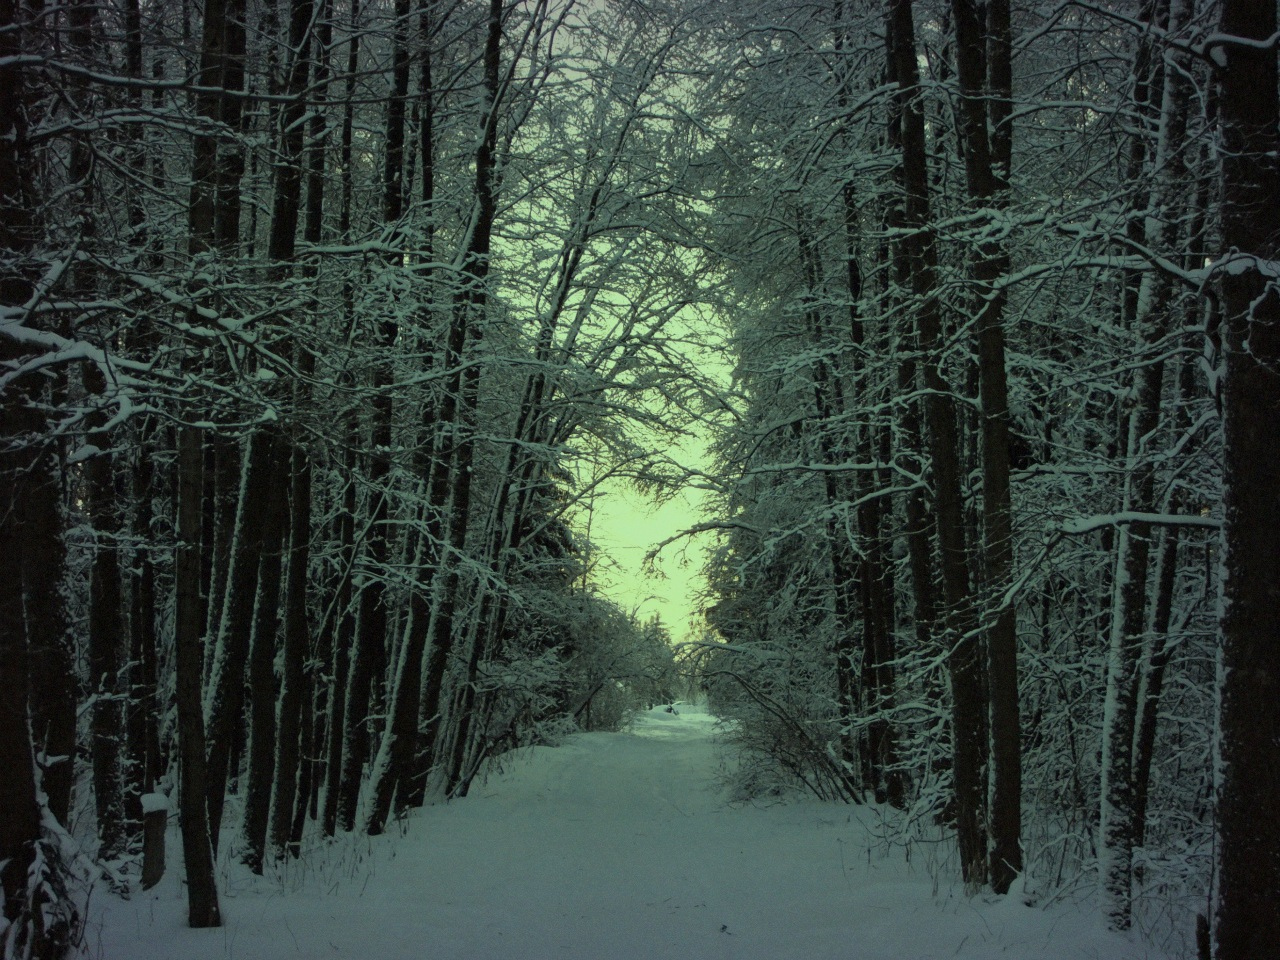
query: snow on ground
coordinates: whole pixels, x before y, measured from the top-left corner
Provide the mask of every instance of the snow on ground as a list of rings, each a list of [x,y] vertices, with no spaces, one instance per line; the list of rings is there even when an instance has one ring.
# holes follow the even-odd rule
[[[521,751],[462,800],[421,810],[385,838],[346,838],[313,851],[276,877],[255,878],[237,866],[222,869],[224,927],[196,932],[185,927],[185,901],[177,862],[159,887],[125,902],[99,890],[89,902],[89,955],[111,960],[613,960],[931,960],[935,958],[1033,958],[1043,960],[1158,960],[1163,956],[1102,929],[1094,909],[1063,903],[1047,911],[1025,906],[1020,897],[971,898],[936,887],[918,853],[910,865],[900,849],[887,850],[876,838],[874,814],[868,810],[806,801],[760,807],[727,805],[715,781],[721,761],[714,739],[714,719],[696,707],[681,706],[677,715],[658,709],[641,716],[630,733],[579,735],[562,746]]]

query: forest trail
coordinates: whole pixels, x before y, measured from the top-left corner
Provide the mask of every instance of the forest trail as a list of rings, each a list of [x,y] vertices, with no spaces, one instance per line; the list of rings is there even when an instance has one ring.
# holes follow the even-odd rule
[[[1100,930],[1094,909],[1063,904],[1049,911],[1026,907],[1019,898],[966,899],[958,889],[935,891],[924,853],[916,851],[913,864],[878,841],[871,810],[803,801],[763,806],[727,804],[717,780],[722,750],[714,741],[714,719],[698,708],[681,706],[675,714],[656,709],[638,718],[631,733],[579,735],[560,747],[527,749],[509,757],[464,800],[423,810],[385,838],[353,840],[314,850],[287,875],[257,879],[235,867],[222,869],[224,928],[210,931],[187,930],[178,863],[159,887],[126,903],[99,891],[90,904],[89,953],[105,960],[599,960],[930,960],[937,958],[1152,960],[1165,956]]]

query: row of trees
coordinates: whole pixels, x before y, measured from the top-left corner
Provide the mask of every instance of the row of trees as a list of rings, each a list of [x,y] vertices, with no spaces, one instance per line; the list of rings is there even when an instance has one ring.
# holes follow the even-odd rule
[[[3,270],[0,654],[5,689],[3,745],[5,956],[56,956],[75,931],[55,865],[62,830],[97,836],[97,859],[123,889],[148,837],[143,885],[158,878],[168,798],[177,800],[193,927],[220,923],[214,859],[235,855],[254,869],[301,850],[307,830],[381,832],[390,818],[434,798],[463,795],[487,754],[552,734],[566,723],[616,725],[632,705],[670,695],[672,657],[661,624],[639,625],[593,592],[570,514],[589,489],[571,483],[573,457],[604,463],[598,477],[651,472],[636,430],[677,429],[683,418],[663,403],[680,371],[669,325],[692,296],[698,258],[681,239],[680,129],[665,120],[688,96],[664,66],[682,40],[679,22],[645,18],[624,4],[515,3],[208,0],[202,5],[74,2],[0,5],[4,99],[0,185]]]
[[[718,437],[721,543],[710,565],[710,623],[725,642],[703,652],[717,709],[739,718],[738,739],[766,760],[752,784],[767,787],[769,768],[825,797],[886,802],[906,811],[906,823],[953,827],[964,881],[1004,892],[1021,872],[1050,887],[1097,863],[1105,918],[1116,930],[1195,907],[1214,878],[1220,890],[1218,956],[1266,955],[1275,919],[1259,901],[1280,891],[1261,834],[1213,859],[1231,804],[1263,804],[1273,776],[1251,765],[1275,754],[1277,739],[1242,716],[1276,668],[1261,609],[1238,613],[1233,590],[1271,589],[1278,566],[1256,513],[1272,511],[1259,483],[1270,455],[1240,453],[1230,428],[1269,431],[1276,397],[1231,364],[1266,367],[1274,235],[1275,50],[1271,28],[1226,4],[1165,0],[1110,5],[834,1],[815,8],[760,1],[721,23],[725,173],[716,241],[728,256],[739,405]],[[1222,753],[1214,754],[1219,648],[1227,674],[1250,690],[1221,719]],[[1228,563],[1219,555],[1226,483]],[[1231,381],[1250,383],[1232,411]],[[1231,598],[1220,635],[1218,596]]]

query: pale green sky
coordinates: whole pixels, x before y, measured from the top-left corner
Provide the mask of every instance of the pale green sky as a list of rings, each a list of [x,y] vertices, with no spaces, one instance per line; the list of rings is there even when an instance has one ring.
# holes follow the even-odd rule
[[[659,544],[707,518],[703,506],[708,493],[688,486],[660,502],[638,491],[632,481],[615,476],[599,483],[592,498],[585,499],[571,520],[577,530],[588,535],[594,547],[592,579],[602,594],[642,621],[658,614],[676,642],[699,637],[705,585],[702,574],[712,534],[706,533],[683,537],[663,549],[652,565],[646,566],[644,557]],[[666,450],[679,463],[701,470],[706,464],[705,437],[688,437],[677,447]]]
[[[702,610],[707,604],[703,571],[715,534],[707,532],[681,537],[682,532],[709,518],[708,492],[691,485],[658,498],[640,492],[629,478],[611,477],[600,482],[570,518],[576,529],[588,536],[597,554],[591,557],[592,579],[602,594],[642,622],[657,613],[676,643],[702,638]],[[731,362],[713,314],[689,308],[673,320],[667,331],[692,370],[718,384],[724,404],[732,379]],[[684,421],[682,436],[653,434],[654,451],[671,466],[685,468],[695,474],[708,474],[712,468],[708,446],[713,428],[708,422]],[[590,459],[579,460],[579,481],[584,488],[594,479]],[[663,548],[651,564],[645,564],[646,555],[671,538],[679,538]]]
[[[688,640],[699,632],[695,626],[703,603],[697,596],[704,588],[702,574],[708,542],[706,534],[684,539],[665,548],[654,562],[654,571],[644,569],[645,555],[659,543],[702,519],[699,509],[700,492],[685,490],[661,505],[654,504],[623,480],[609,480],[601,484],[594,505],[590,536],[601,556],[595,558],[594,579],[603,593],[642,621],[657,613],[676,641]]]

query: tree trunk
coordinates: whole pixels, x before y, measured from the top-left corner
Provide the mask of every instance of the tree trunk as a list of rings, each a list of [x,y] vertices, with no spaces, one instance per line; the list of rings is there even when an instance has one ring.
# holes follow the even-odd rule
[[[155,472],[151,457],[152,445],[149,438],[154,430],[154,423],[146,423],[141,430],[140,451],[133,473],[132,491],[134,496],[133,537],[138,544],[133,559],[135,574],[130,602],[129,691],[128,703],[129,769],[126,799],[135,834],[140,832],[144,850],[144,889],[148,889],[162,878],[164,870],[163,845],[157,861],[154,840],[149,844],[141,798],[154,791],[166,764],[159,737],[160,706],[157,695],[156,583],[155,566],[151,558],[154,547],[151,530]],[[163,842],[162,829],[158,837]]]
[[[210,674],[205,716],[210,738],[208,764],[211,835],[216,848],[219,837],[225,796],[233,771],[231,764],[236,730],[242,722],[246,665],[249,659],[254,607],[265,545],[264,535],[272,492],[273,432],[261,427],[250,436],[244,457],[235,535],[230,555],[230,568]]]
[[[281,449],[282,489],[288,487],[287,545],[288,555],[279,707],[276,713],[273,771],[267,839],[273,856],[279,858],[286,848],[292,828],[299,767],[299,746],[306,681],[305,664],[310,645],[306,611],[311,525],[311,465],[309,453],[302,444],[288,445]],[[290,99],[280,112],[278,132],[279,158],[276,168],[268,255],[272,279],[284,284],[294,271],[297,230],[300,222],[304,161],[315,162],[304,154],[304,96],[311,76],[314,3],[310,0],[291,0],[287,46],[291,52],[282,93]],[[292,389],[296,411],[305,407],[315,364],[313,352],[292,346],[288,350],[300,374]],[[308,227],[318,232],[320,215],[308,208]],[[308,176],[308,185],[314,187],[314,180]]]
[[[327,837],[336,834],[345,733],[345,702],[349,681],[349,663],[355,636],[355,617],[351,607],[353,598],[351,570],[355,563],[354,518],[356,507],[355,482],[353,478],[346,483],[335,531],[335,539],[342,568],[332,601],[328,622],[329,642],[332,646],[333,669],[329,689],[325,742],[326,792],[321,812],[322,830]]]
[[[1190,611],[1185,614],[1184,623],[1170,631],[1180,565],[1182,532],[1174,526],[1164,529],[1154,578],[1155,591],[1150,618],[1150,635],[1144,646],[1144,663],[1138,697],[1133,753],[1133,776],[1134,844],[1141,848],[1145,842],[1151,769],[1155,749],[1159,707],[1161,703],[1166,672]],[[1195,394],[1195,373],[1198,366],[1188,353],[1182,357],[1178,378],[1178,398],[1173,414],[1175,436],[1191,428],[1189,409]],[[1205,177],[1197,204],[1197,216],[1190,235],[1193,241],[1203,235],[1209,178]],[[1177,515],[1193,508],[1190,498],[1183,489],[1174,489],[1166,512]],[[1183,314],[1185,329],[1192,329],[1202,303],[1197,298]]]
[[[207,637],[220,636],[224,591],[228,589],[232,552],[237,541],[238,498],[241,471],[239,443],[231,437],[213,431],[204,440],[211,468],[205,486],[206,532],[203,549]],[[245,170],[244,149],[239,135],[244,131],[243,98],[236,96],[211,96],[210,115],[216,117],[225,134],[210,143],[212,152],[208,203],[212,204],[211,245],[221,253],[234,253],[240,245],[241,200],[239,187]],[[245,85],[246,0],[213,0],[219,25],[217,36],[204,38],[215,66],[209,85],[228,91],[242,91]],[[210,374],[226,376],[231,372],[222,350],[213,354]],[[214,646],[206,651],[206,678],[218,648]],[[221,822],[216,818],[212,822],[215,851]],[[219,778],[215,768],[210,786],[218,788]],[[210,731],[217,747],[217,731]],[[205,12],[206,24],[211,12]]]
[[[46,880],[58,881],[56,860],[41,869],[37,866],[51,856],[51,850],[41,850],[41,810],[30,712],[31,699],[53,691],[34,687],[31,671],[38,644],[61,649],[66,637],[66,614],[61,604],[50,605],[62,583],[63,532],[57,498],[57,463],[44,437],[46,427],[38,376],[18,378],[0,391],[0,692],[0,873],[0,898],[5,925],[0,934],[0,954],[56,960],[71,951],[70,930],[60,925],[68,907]],[[0,165],[0,252],[5,258],[0,274],[0,307],[15,308],[28,303],[34,292],[32,265],[24,261],[38,240],[28,186],[31,157],[27,135],[24,68],[15,64],[22,53],[19,8],[13,0],[0,0]],[[74,740],[65,760],[54,768],[61,822],[66,823]],[[21,346],[0,329],[0,370],[26,358]],[[55,704],[71,712],[73,739],[75,702],[68,661],[66,677],[50,685],[63,697]],[[50,577],[41,594],[33,578]],[[51,784],[48,771],[44,778],[46,791]]]
[[[350,663],[356,652],[357,621],[353,611],[353,572],[358,558],[354,527],[357,506],[355,449],[358,445],[359,422],[357,409],[351,408],[346,415],[347,454],[343,470],[346,481],[336,523],[335,536],[341,570],[327,621],[333,653],[333,673],[329,689],[329,702],[326,729],[326,792],[321,812],[322,830],[326,836],[334,836],[337,830],[345,764],[343,758],[348,738],[346,708],[350,683]],[[354,93],[358,63],[360,6],[358,0],[351,0],[349,29],[352,35],[348,54],[339,159],[341,178],[339,234],[345,243],[351,240],[353,182],[351,169],[353,154],[354,120]],[[355,327],[353,289],[347,281],[341,290],[344,314],[349,330]]]
[[[1243,0],[1223,0],[1220,31],[1228,40],[1211,48],[1220,71],[1222,203],[1221,235],[1224,251],[1239,251],[1238,267],[1221,272],[1226,370],[1222,394],[1225,452],[1224,591],[1220,663],[1217,899],[1214,937],[1217,960],[1251,960],[1274,955],[1280,940],[1280,819],[1274,815],[1280,808],[1280,512],[1273,507],[1280,484],[1280,389],[1275,372],[1280,366],[1280,297],[1271,268],[1280,257],[1274,226],[1280,222],[1280,152],[1277,53],[1272,38],[1277,28],[1275,4]]]
[[[1119,529],[1108,658],[1102,758],[1101,867],[1105,914],[1112,929],[1128,929],[1132,921],[1132,862],[1136,836],[1133,748],[1138,709],[1139,661],[1148,610],[1150,554],[1153,531],[1149,523],[1134,522]],[[1189,82],[1182,68],[1165,70],[1161,105],[1161,135],[1153,158],[1158,177],[1151,201],[1158,215],[1150,220],[1148,243],[1159,249],[1173,249],[1180,238],[1186,121]],[[1154,507],[1156,468],[1153,446],[1160,421],[1165,365],[1160,357],[1147,361],[1135,374],[1133,407],[1126,418],[1126,465],[1124,510],[1149,513]],[[1134,328],[1145,348],[1156,351],[1166,331],[1173,292],[1171,279],[1154,271],[1142,279]],[[1180,29],[1189,14],[1184,2],[1174,0],[1169,15],[1170,29]]]
[[[282,542],[288,519],[288,482],[289,456],[284,439],[272,428],[269,455],[270,466],[262,533],[262,551],[249,660],[250,736],[243,793],[242,861],[256,873],[261,873],[265,856],[276,747],[276,697],[275,668],[282,573]]]
[[[443,364],[448,376],[439,422],[444,437],[431,487],[434,497],[450,489],[448,533],[449,541],[442,568],[447,571],[437,610],[424,683],[424,705],[423,764],[428,769],[445,754],[441,712],[444,701],[445,674],[456,632],[454,621],[462,582],[457,558],[465,551],[470,510],[475,411],[478,400],[479,365],[462,365],[469,346],[480,340],[479,324],[486,306],[491,236],[496,214],[496,186],[495,182],[503,10],[502,0],[490,0],[484,56],[485,99],[475,163],[473,226],[463,260],[462,284],[455,299]],[[446,501],[433,499],[432,506],[444,510]]]
[[[92,458],[86,466],[89,508],[95,535],[95,547],[90,586],[89,641],[90,695],[95,697],[91,720],[93,779],[100,845],[98,858],[109,861],[122,855],[127,837],[123,803],[121,756],[124,728],[123,717],[122,658],[124,638],[123,600],[118,541],[121,528],[113,455],[104,452]],[[86,387],[99,396],[105,392],[106,382],[96,364],[85,368]],[[110,447],[110,436],[97,435],[101,448]],[[99,427],[105,417],[99,413],[93,419]]]
[[[179,758],[181,765],[180,808],[188,893],[189,925],[196,928],[215,927],[221,924],[214,868],[214,852],[209,820],[205,730],[201,692],[202,665],[201,557],[200,552],[203,456],[200,430],[186,425],[179,430],[177,537],[175,556],[176,600],[174,661],[178,723]]]
[[[216,847],[211,822],[202,685],[204,628],[202,543],[204,468],[203,429],[188,425],[179,428],[177,473],[178,483],[175,559],[176,609],[174,631],[179,753],[181,767],[180,810],[188,890],[189,924],[197,928],[219,926],[221,921],[213,867]],[[243,0],[207,0],[204,9],[201,59],[198,77],[202,92],[196,96],[196,111],[205,120],[222,120],[226,103],[237,98],[219,96],[217,90],[239,89],[231,85],[244,52]],[[217,141],[211,135],[199,134],[194,139],[191,196],[189,210],[189,253],[196,258],[218,246],[216,210],[220,183],[225,183],[226,171],[220,172]],[[238,203],[238,192],[234,198],[225,195],[222,200]],[[212,785],[221,795],[222,783]]]
[[[374,378],[372,451],[368,474],[374,500],[367,550],[368,573],[361,593],[357,645],[352,661],[346,709],[347,723],[338,818],[344,830],[354,829],[362,772],[369,753],[370,732],[365,727],[368,718],[375,660],[381,660],[387,639],[388,618],[384,602],[386,587],[382,572],[390,553],[388,527],[392,448],[393,398],[390,389],[395,382],[389,355],[379,361]],[[397,235],[405,201],[404,166],[406,101],[410,69],[407,35],[410,9],[409,0],[395,0],[395,29],[392,53],[392,87],[388,103],[383,180],[383,222]],[[379,345],[389,351],[399,332],[395,319],[383,319],[378,331]],[[386,736],[393,736],[393,722],[387,726]],[[377,832],[381,825],[371,822],[366,824]]]
[[[127,739],[123,808],[129,845],[144,850],[143,885],[148,890],[164,873],[163,842],[157,853],[154,830],[147,832],[142,797],[154,791],[161,769],[156,693],[156,590],[152,532],[153,500],[164,500],[168,491],[152,489],[155,480],[154,457],[157,420],[146,416],[133,429],[135,452],[129,463],[128,539],[135,545],[130,554],[127,670],[124,720]],[[140,0],[126,0],[123,11],[126,73],[140,85],[127,96],[130,107],[141,112],[144,51]],[[149,248],[147,214],[139,196],[134,194],[127,205],[132,247],[141,251]],[[144,171],[148,165],[145,137],[139,128],[126,133],[130,165]],[[139,335],[139,356],[153,356],[160,336],[154,328]],[[148,256],[149,264],[156,264],[155,256]]]
[[[971,269],[976,286],[978,355],[983,491],[982,512],[983,586],[995,608],[985,629],[991,746],[991,840],[989,875],[994,892],[1004,894],[1021,868],[1021,729],[1019,711],[1016,605],[1004,596],[1012,581],[1013,539],[1010,481],[1008,385],[1005,355],[1004,313],[1007,294],[994,284],[1009,270],[1008,254],[998,239],[981,242]],[[1011,43],[1008,0],[990,0],[986,30],[976,0],[953,0],[957,71],[962,93],[961,111],[965,168],[971,204],[987,206],[994,212],[1004,209],[1011,156]]]
[[[963,876],[967,885],[982,886],[987,875],[985,772],[988,751],[987,708],[978,640],[972,607],[961,488],[958,432],[950,387],[942,376],[942,325],[937,290],[937,254],[928,231],[929,204],[925,125],[916,98],[919,80],[910,0],[890,0],[887,28],[889,74],[899,87],[895,96],[901,119],[905,227],[916,232],[907,241],[916,306],[917,336],[925,359],[923,375],[936,519],[948,630],[946,641],[952,647],[948,662],[952,688],[953,779],[956,803],[955,812]]]

